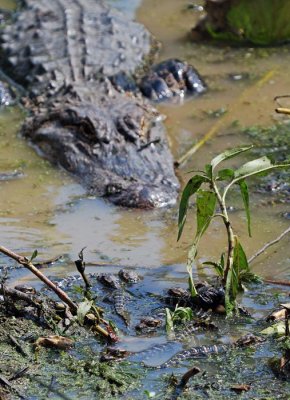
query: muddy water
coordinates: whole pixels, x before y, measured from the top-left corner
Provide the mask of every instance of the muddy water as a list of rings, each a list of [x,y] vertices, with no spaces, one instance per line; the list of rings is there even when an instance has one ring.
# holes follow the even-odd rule
[[[187,228],[182,242],[176,243],[176,223],[177,209],[149,211],[125,210],[112,206],[102,199],[88,198],[81,187],[66,173],[51,166],[40,158],[18,134],[23,115],[21,111],[12,108],[0,113],[0,132],[1,138],[0,171],[18,170],[24,172],[24,178],[13,181],[0,182],[0,239],[2,244],[27,255],[37,248],[43,259],[58,254],[66,254],[73,260],[81,248],[87,245],[86,256],[87,261],[112,261],[126,264],[152,267],[171,263],[175,271],[183,273],[187,250],[192,237],[193,226]],[[186,171],[200,168],[221,150],[234,145],[249,143],[248,137],[233,134],[232,125],[271,124],[275,118],[273,96],[285,93],[285,88],[290,87],[290,77],[287,72],[290,58],[287,46],[274,49],[236,49],[192,43],[186,36],[200,14],[186,9],[187,1],[160,0],[144,0],[135,17],[147,26],[163,45],[159,60],[171,57],[179,57],[192,63],[205,78],[210,90],[206,95],[198,99],[186,100],[183,104],[160,105],[159,110],[167,116],[166,124],[173,153],[177,158],[212,129],[215,134],[178,173],[183,182],[187,179]],[[270,199],[253,194],[252,199],[253,223],[253,241],[249,241],[246,234],[245,218],[239,202],[233,197],[230,202],[236,208],[232,215],[236,230],[241,236],[247,250],[251,254],[286,228],[288,222],[280,216],[286,209],[285,205],[266,205]],[[285,239],[255,264],[255,271],[265,276],[272,275],[273,264],[278,278],[286,278],[290,255],[289,240]],[[206,239],[202,242],[199,254],[200,261],[216,256],[224,245],[224,235],[219,221],[214,221]],[[59,266],[52,271],[60,274],[74,272],[73,267],[66,266],[65,271]],[[118,7],[128,12],[128,2],[111,0]],[[229,78],[230,74],[240,74],[246,78],[234,81]],[[219,118],[213,116],[214,111],[222,109],[228,111]],[[138,5],[138,1],[130,3],[130,13]],[[0,4],[7,7],[13,3],[2,0]],[[194,216],[190,220],[194,226]]]
[[[192,239],[195,222],[193,213],[188,219],[191,226],[186,227],[183,239],[176,244],[177,209],[148,211],[127,210],[112,206],[102,199],[87,197],[83,189],[64,171],[59,170],[40,158],[18,133],[25,114],[23,110],[11,108],[0,111],[0,172],[21,171],[24,176],[19,179],[0,183],[0,243],[22,254],[30,255],[36,247],[42,259],[61,254],[66,255],[68,261],[43,272],[61,277],[76,272],[72,262],[81,248],[87,246],[85,256],[87,263],[106,262],[141,266],[141,271],[145,276],[144,296],[149,291],[157,292],[171,284],[186,285],[185,264],[188,247]],[[136,13],[137,20],[145,24],[162,44],[159,61],[173,56],[184,59],[193,64],[204,77],[209,87],[208,93],[200,98],[187,100],[179,104],[158,106],[160,112],[167,116],[166,125],[173,154],[176,159],[207,134],[213,135],[178,172],[182,182],[186,182],[188,170],[199,169],[215,155],[226,148],[251,142],[248,137],[237,133],[239,127],[257,124],[268,125],[276,121],[273,97],[290,91],[290,77],[288,70],[290,55],[288,46],[271,49],[233,48],[194,43],[188,40],[188,33],[200,14],[195,11],[186,10],[187,0],[144,0]],[[252,205],[253,241],[247,237],[245,215],[235,192],[230,198],[231,214],[235,228],[250,256],[267,242],[279,235],[290,223],[281,215],[287,211],[287,205],[273,202],[274,196],[253,193],[251,197]],[[274,277],[278,279],[289,279],[290,249],[288,237],[271,249],[254,263],[254,271],[264,277]],[[201,278],[212,272],[202,267],[202,262],[218,256],[225,245],[225,236],[220,221],[215,220],[201,245],[197,265],[193,272]],[[267,300],[273,293],[284,290],[274,287],[267,290],[256,288],[244,297],[244,304],[250,308],[256,318],[262,318],[274,304]],[[131,14],[141,1],[110,0],[110,3]],[[32,281],[32,277],[24,272],[17,272],[13,280]],[[148,347],[147,341],[143,338],[134,342],[136,348]],[[148,377],[146,388],[154,387],[154,377]],[[9,7],[13,4],[8,0],[0,0],[0,6]],[[219,117],[215,116],[215,111],[223,109],[227,112]],[[165,336],[153,338],[157,343],[166,341]],[[10,262],[0,255],[0,265]],[[250,325],[246,324],[239,329],[246,332]],[[244,78],[235,80],[230,78],[233,74]],[[93,272],[99,269],[92,265],[88,269]],[[232,165],[239,165],[237,160]]]

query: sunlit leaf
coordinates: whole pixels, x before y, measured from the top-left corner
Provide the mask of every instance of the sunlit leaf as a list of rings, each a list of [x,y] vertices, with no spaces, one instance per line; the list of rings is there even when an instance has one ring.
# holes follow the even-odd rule
[[[166,316],[166,331],[169,332],[173,330],[174,329],[172,316],[172,312],[167,308],[165,308]]]
[[[239,180],[259,174],[267,174],[272,171],[276,169],[290,168],[290,163],[280,164],[273,164],[271,160],[266,156],[262,157],[248,162],[235,171],[235,182],[238,182]]]
[[[221,162],[234,157],[241,153],[245,152],[249,150],[253,147],[251,144],[250,146],[246,146],[230,149],[220,154],[214,158],[213,158],[211,162],[212,170],[214,170],[217,165],[221,163]]]
[[[193,297],[197,296],[197,291],[195,287],[193,278],[192,273],[192,266],[194,262],[195,258],[197,254],[196,244],[194,243],[191,247],[188,253],[187,267],[187,271],[189,276],[189,287],[192,298]]]
[[[88,301],[90,300],[86,299],[78,305],[77,314],[77,318],[80,325],[82,325],[84,324],[84,320],[86,315],[90,310],[93,304],[93,301]]]
[[[216,202],[216,196],[214,192],[210,191],[198,190],[196,198],[197,220],[197,228],[196,237],[201,237],[204,233],[208,227],[215,212]]]
[[[271,336],[273,335],[280,336],[284,336],[285,334],[285,323],[284,321],[280,321],[265,329],[260,332],[263,335]]]
[[[171,311],[171,315],[173,323],[180,323],[189,321],[193,319],[193,310],[189,307],[178,307],[177,305],[175,309],[172,313]]]
[[[207,178],[201,175],[195,175],[195,176],[191,178],[185,187],[182,193],[182,197],[181,197],[179,209],[178,228],[179,228],[177,241],[178,240],[179,240],[182,234],[182,233],[186,220],[188,205],[190,197],[198,190],[203,182],[207,181]]]
[[[249,198],[248,187],[246,182],[243,178],[243,180],[241,180],[237,183],[239,184],[242,197],[246,213],[247,220],[248,232],[248,233],[251,238],[251,222],[250,215],[249,202]]]

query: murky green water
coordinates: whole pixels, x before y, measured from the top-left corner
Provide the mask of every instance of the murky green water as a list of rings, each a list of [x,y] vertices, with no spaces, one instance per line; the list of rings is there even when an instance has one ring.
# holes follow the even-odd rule
[[[87,262],[105,261],[142,267],[142,272],[153,280],[155,293],[174,283],[186,285],[185,265],[187,250],[193,236],[193,227],[188,226],[181,241],[176,243],[177,209],[148,211],[127,210],[112,206],[102,199],[87,197],[83,189],[65,172],[53,167],[36,155],[33,149],[18,134],[24,114],[15,107],[0,111],[0,172],[18,170],[24,172],[24,177],[15,181],[0,182],[0,243],[22,254],[29,255],[37,248],[41,259],[63,254],[74,260],[81,248],[86,246],[85,257]],[[187,0],[144,0],[136,15],[137,20],[145,24],[163,45],[158,61],[171,57],[184,59],[193,64],[204,77],[209,87],[209,92],[200,98],[187,100],[182,104],[159,106],[159,110],[167,116],[166,125],[173,154],[177,158],[208,132],[216,132],[211,138],[178,173],[182,182],[186,181],[188,170],[199,169],[215,155],[226,148],[250,142],[249,138],[242,134],[235,134],[237,122],[242,126],[257,124],[268,125],[276,121],[273,98],[277,95],[289,93],[290,77],[288,71],[290,59],[289,45],[272,49],[234,48],[192,43],[188,38],[188,33],[199,16],[197,12],[186,10]],[[247,237],[246,222],[241,203],[233,195],[230,201],[235,210],[231,213],[235,229],[240,236],[248,255],[253,254],[267,242],[275,238],[289,226],[289,221],[281,216],[288,211],[287,205],[273,202],[275,196],[253,193],[251,197],[252,205],[253,240]],[[269,250],[254,263],[254,271],[265,278],[290,279],[290,250],[289,236]],[[225,237],[221,223],[217,219],[212,225],[199,250],[198,264],[193,273],[202,278],[211,271],[204,269],[201,264],[205,260],[218,256],[225,243]],[[244,296],[244,304],[250,307],[256,318],[262,318],[273,304],[261,305],[258,298],[266,295],[254,289]],[[73,262],[51,267],[47,273],[60,276],[75,273]],[[137,2],[110,0],[131,13]],[[223,108],[228,112],[221,118],[213,118],[211,112]],[[157,388],[154,374],[146,382],[147,388]],[[31,275],[21,273],[21,280],[34,281]],[[234,81],[229,77],[233,74],[244,76],[245,79]],[[9,8],[13,2],[0,0],[0,6]],[[217,364],[206,362],[208,368],[217,371]],[[0,264],[10,263],[5,257],[0,256]],[[245,324],[242,329],[255,329],[255,325]],[[276,293],[282,291],[277,287],[269,290]],[[158,279],[154,279],[154,271],[158,272]],[[194,216],[188,219],[194,224]],[[98,270],[92,266],[91,271]]]

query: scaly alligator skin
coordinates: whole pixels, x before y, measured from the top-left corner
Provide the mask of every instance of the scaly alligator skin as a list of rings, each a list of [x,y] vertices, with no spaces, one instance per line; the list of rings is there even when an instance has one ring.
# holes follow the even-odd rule
[[[132,75],[142,66],[151,53],[152,45],[152,38],[147,30],[139,24],[131,21],[99,0],[25,0],[23,10],[15,15],[14,23],[4,28],[1,35],[1,63],[3,69],[26,88],[30,94],[30,100],[26,102],[31,112],[23,128],[24,135],[29,138],[39,152],[52,162],[61,166],[76,176],[89,192],[101,196],[106,196],[113,203],[130,207],[159,207],[175,203],[179,187],[174,171],[172,158],[162,124],[158,121],[159,116],[155,109],[140,95],[121,93],[115,89],[109,78],[121,73]]]
[[[252,334],[248,334],[243,336],[233,343],[228,345],[221,344],[208,346],[199,346],[184,350],[176,354],[170,359],[166,362],[158,366],[157,368],[166,368],[178,365],[181,362],[185,360],[195,358],[202,357],[214,354],[218,354],[223,353],[234,347],[240,347],[240,348],[248,346],[259,343],[264,341],[264,339],[256,336]]]

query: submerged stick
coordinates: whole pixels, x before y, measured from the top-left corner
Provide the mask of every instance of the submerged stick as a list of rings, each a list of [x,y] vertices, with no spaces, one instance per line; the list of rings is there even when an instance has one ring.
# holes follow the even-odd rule
[[[270,70],[253,86],[243,91],[241,95],[229,111],[229,112],[223,115],[198,142],[193,145],[188,151],[177,160],[175,162],[175,167],[177,168],[186,163],[191,156],[196,153],[199,148],[201,147],[217,134],[220,128],[222,128],[229,119],[232,118],[231,112],[238,108],[241,103],[243,103],[248,96],[250,91],[263,85],[272,78],[272,77],[276,72],[276,70]]]
[[[258,251],[251,257],[249,258],[248,263],[250,263],[256,258],[260,255],[271,246],[277,243],[285,236],[290,232],[290,228],[289,226],[286,230],[275,239],[267,243]]]
[[[171,396],[170,399],[171,400],[176,400],[181,396],[184,389],[190,378],[194,376],[199,373],[200,373],[201,370],[197,367],[193,367],[185,373],[182,377],[180,381],[175,387],[174,391]]]
[[[46,260],[44,260],[34,264],[38,269],[41,269],[49,266],[55,263],[61,259],[62,259],[63,256],[61,255],[59,256],[57,256],[53,258]]]

